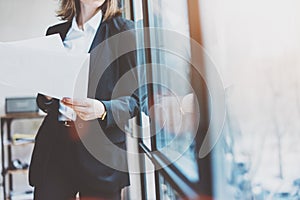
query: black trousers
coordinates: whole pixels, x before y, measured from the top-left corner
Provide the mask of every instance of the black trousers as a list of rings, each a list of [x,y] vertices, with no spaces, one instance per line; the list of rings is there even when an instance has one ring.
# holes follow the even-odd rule
[[[121,190],[112,194],[108,194],[85,187],[83,184],[79,183],[79,181],[76,177],[78,171],[74,170],[76,163],[72,163],[72,158],[69,156],[62,156],[66,151],[70,150],[68,147],[68,143],[62,142],[57,141],[54,148],[49,157],[47,164],[47,169],[45,175],[41,184],[35,186],[34,191],[34,200],[76,200],[76,195],[78,192],[81,200],[121,200]],[[63,137],[63,135],[60,136]]]
[[[55,187],[49,188],[45,188],[36,187],[34,191],[34,200],[74,200],[77,198],[75,197],[77,193],[70,190],[65,190],[62,188]],[[121,192],[111,195],[96,194],[90,193],[92,194],[87,194],[79,192],[80,200],[121,200]]]
[[[76,193],[66,190],[62,190],[62,188],[51,188],[51,190],[48,188],[47,190],[43,190],[43,188],[38,188],[40,187],[34,189],[34,200],[75,200],[76,198]],[[79,192],[80,200],[121,200],[121,193],[117,193],[110,196],[103,195],[87,194],[83,194]]]
[[[50,170],[46,180],[41,185],[34,187],[34,200],[74,200],[77,193],[79,192],[80,200],[121,200],[121,190],[113,194],[105,194],[102,192],[92,190],[88,188],[82,188],[78,187],[75,180],[67,174],[63,174],[57,167],[55,167]]]

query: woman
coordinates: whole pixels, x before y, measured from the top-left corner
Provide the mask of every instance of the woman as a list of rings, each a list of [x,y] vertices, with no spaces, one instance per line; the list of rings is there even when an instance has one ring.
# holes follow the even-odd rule
[[[112,100],[112,92],[119,78],[135,66],[136,59],[135,52],[119,57],[119,58],[110,64],[101,77],[96,77],[96,87],[91,85],[91,77],[97,73],[90,74],[89,88],[97,88],[89,92],[89,98],[81,99],[64,98],[60,100],[39,94],[37,98],[38,106],[47,114],[38,132],[30,166],[29,180],[31,185],[35,187],[34,196],[35,200],[65,200],[74,199],[78,191],[81,199],[121,199],[121,189],[129,184],[129,177],[127,172],[120,171],[96,159],[85,146],[81,140],[75,124],[78,120],[87,137],[98,134],[96,129],[89,128],[89,123],[96,122],[104,131],[106,137],[110,140],[111,144],[101,144],[101,140],[96,142],[97,149],[118,164],[119,160],[126,160],[126,155],[116,155],[115,151],[110,151],[114,145],[125,150],[125,137],[124,133],[117,124],[120,119],[126,122],[125,115],[133,117],[138,109],[138,98],[133,94],[124,95]],[[114,35],[133,28],[133,22],[121,18],[117,0],[61,0],[58,15],[66,22],[50,27],[47,31],[47,35],[59,33],[66,48],[72,52],[89,52],[94,64],[90,69],[103,68],[99,59],[99,54],[114,52],[119,47],[112,44],[105,45],[97,50],[97,45]],[[122,165],[128,164],[122,161]]]

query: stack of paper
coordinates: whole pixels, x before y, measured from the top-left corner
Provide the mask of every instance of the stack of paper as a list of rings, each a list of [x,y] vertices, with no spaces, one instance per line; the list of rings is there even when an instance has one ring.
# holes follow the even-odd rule
[[[24,41],[0,43],[0,67],[1,71],[0,76],[0,84],[8,85],[16,88],[23,89],[36,93],[40,93],[60,99],[63,97],[70,97],[83,98],[87,97],[88,76],[89,70],[89,54],[71,54],[65,50],[58,34],[56,35],[48,36]]]

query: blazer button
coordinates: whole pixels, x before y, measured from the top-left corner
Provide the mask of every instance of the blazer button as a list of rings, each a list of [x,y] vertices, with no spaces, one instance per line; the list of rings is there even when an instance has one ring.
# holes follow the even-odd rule
[[[83,128],[84,124],[83,126],[83,123],[79,123],[78,126],[79,128]]]

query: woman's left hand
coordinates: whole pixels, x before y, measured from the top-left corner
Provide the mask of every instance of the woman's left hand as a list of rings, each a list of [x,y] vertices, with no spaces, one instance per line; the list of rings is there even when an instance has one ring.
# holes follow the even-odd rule
[[[66,98],[66,97],[61,100],[63,104],[73,109],[80,118],[85,121],[92,120],[99,118],[104,114],[105,110],[105,108],[102,102],[98,100],[94,99],[87,98],[83,99],[76,99]]]

